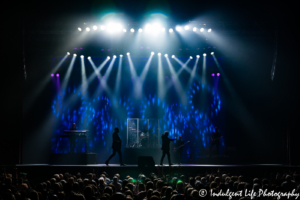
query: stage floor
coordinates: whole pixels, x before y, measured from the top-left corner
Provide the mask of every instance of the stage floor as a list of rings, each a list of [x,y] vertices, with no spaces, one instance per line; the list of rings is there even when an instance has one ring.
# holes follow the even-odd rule
[[[182,168],[189,167],[300,167],[300,166],[296,166],[279,164],[254,164],[234,165],[229,165],[223,164],[225,165],[209,164],[175,164],[171,166],[173,167],[184,167]],[[138,167],[138,165],[131,165],[121,166],[118,164],[109,164],[108,166],[105,164],[97,164],[77,165],[62,165],[42,164],[19,164],[21,165],[16,165],[14,166],[21,167],[36,167],[40,166],[55,167],[100,167],[107,168],[111,167],[130,168],[134,167],[132,168]],[[159,165],[155,165],[155,167],[165,167],[169,168],[170,166],[164,164],[163,166]]]

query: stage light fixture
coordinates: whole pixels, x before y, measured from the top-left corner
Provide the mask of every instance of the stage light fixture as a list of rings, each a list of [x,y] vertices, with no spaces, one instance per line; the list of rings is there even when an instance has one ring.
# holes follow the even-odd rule
[[[211,32],[213,30],[209,29],[208,28],[208,32]]]
[[[168,54],[163,55],[166,57],[168,57]]]
[[[202,28],[201,27],[200,32],[203,32],[204,30],[204,28]]]
[[[73,56],[78,56],[75,54],[73,54]]]
[[[184,28],[185,30],[189,30],[189,26],[187,24]]]
[[[142,32],[143,30],[141,28],[137,31]]]
[[[151,55],[154,55],[154,52],[151,52]]]
[[[56,74],[56,77],[59,77],[59,74]]]
[[[172,55],[172,58],[175,58],[175,55]]]
[[[97,30],[98,28],[95,24],[93,27],[94,30]]]
[[[88,31],[89,33],[90,29],[89,26],[88,28],[87,26],[86,31]]]
[[[177,26],[176,29],[179,33],[180,32],[182,28],[179,26]]]
[[[188,58],[193,59],[193,57],[191,56]]]
[[[69,51],[68,53],[67,51],[67,55],[70,55]]]
[[[106,27],[102,25],[100,27],[101,30],[105,30]]]
[[[118,56],[114,55],[113,58],[116,58]]]
[[[216,75],[213,73],[210,75],[214,77]]]
[[[88,58],[89,59],[91,59],[90,55]]]
[[[83,30],[79,27],[78,26],[78,31],[82,31]]]
[[[197,30],[196,26],[195,28],[194,26],[193,31],[196,32]]]
[[[205,58],[206,54],[206,53],[204,53],[203,55]]]
[[[54,74],[51,74],[51,77],[54,77]]]
[[[165,28],[162,27],[161,30],[163,32],[165,32]]]
[[[217,73],[217,76],[220,76],[220,73]]]
[[[198,55],[195,57],[200,58],[200,56]]]
[[[123,29],[123,32],[127,32],[127,30],[125,29]]]
[[[110,56],[107,56],[107,59],[110,59]]]
[[[170,27],[169,32],[172,33],[173,31],[172,27],[171,29]]]
[[[211,52],[211,55],[214,55],[214,52]]]
[[[136,31],[132,28],[129,30],[132,32]]]
[[[129,51],[128,53],[127,51],[127,55],[130,55]]]
[[[82,55],[79,57],[84,58],[84,56]]]
[[[161,56],[161,53],[158,53],[158,56]]]

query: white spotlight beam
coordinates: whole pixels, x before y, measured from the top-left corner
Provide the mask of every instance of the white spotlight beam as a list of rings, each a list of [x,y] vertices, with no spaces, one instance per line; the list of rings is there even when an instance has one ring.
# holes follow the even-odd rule
[[[128,59],[130,68],[131,75],[134,79],[135,80],[137,76],[135,68],[130,56],[130,54],[126,54],[128,55]]]
[[[182,104],[185,105],[187,104],[187,101],[186,94],[185,94],[181,84],[179,81],[175,71],[168,57],[166,57],[166,58],[170,72],[171,72],[171,76],[175,79],[173,79],[175,88],[180,99]]]
[[[69,80],[74,64],[76,57],[77,56],[73,56],[68,68],[68,69],[65,76],[63,81],[62,84],[62,90],[65,90]]]
[[[115,91],[114,94],[115,97],[118,97],[120,88],[121,77],[122,69],[122,57],[124,56],[120,56],[119,62],[118,65],[118,69],[116,83],[114,91]],[[116,106],[118,105],[117,103]]]
[[[41,92],[45,87],[47,83],[51,80],[50,74],[55,74],[60,67],[64,62],[68,56],[68,54],[66,54],[62,59],[50,72],[46,74],[46,76],[40,84],[38,84],[36,89],[31,92],[28,96],[28,102],[27,99],[24,99],[24,113],[27,113],[30,109],[33,104],[37,98],[41,93]]]
[[[82,92],[84,93],[86,92],[88,87],[87,80],[86,76],[85,63],[84,64],[85,61],[83,57],[81,57],[81,71],[82,75],[81,73],[82,81]]]

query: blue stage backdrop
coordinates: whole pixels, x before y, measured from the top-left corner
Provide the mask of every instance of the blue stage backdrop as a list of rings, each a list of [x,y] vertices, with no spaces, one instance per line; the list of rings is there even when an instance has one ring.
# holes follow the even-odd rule
[[[71,128],[72,123],[76,123],[77,128],[89,130],[87,134],[88,136],[87,147],[83,138],[76,141],[76,147],[75,152],[80,152],[109,153],[111,152],[112,134],[115,126],[120,128],[120,135],[123,141],[123,147],[126,143],[127,123],[127,118],[154,118],[159,119],[159,125],[160,135],[165,131],[170,131],[170,138],[177,138],[180,134],[184,141],[192,141],[185,150],[187,155],[191,154],[192,150],[196,145],[200,152],[209,146],[209,139],[213,131],[215,126],[222,126],[219,122],[223,121],[221,112],[222,104],[220,92],[218,90],[219,76],[211,76],[211,72],[208,68],[216,65],[212,59],[206,59],[206,66],[207,70],[203,77],[203,60],[199,59],[198,65],[195,65],[196,60],[188,63],[187,68],[191,70],[196,66],[196,75],[194,79],[190,80],[191,73],[185,70],[175,78],[173,77],[166,62],[162,62],[163,82],[167,89],[164,90],[164,97],[160,96],[158,90],[161,85],[158,83],[157,60],[152,60],[147,74],[141,89],[141,95],[135,96],[135,85],[141,83],[135,81],[141,74],[149,58],[132,58],[133,64],[136,71],[136,77],[132,77],[132,72],[127,57],[119,62],[119,58],[115,59],[109,77],[104,77],[105,72],[109,71],[110,60],[103,69],[102,76],[96,76],[89,81],[89,77],[93,75],[94,71],[89,61],[85,57],[84,62],[85,73],[82,72],[82,64],[79,57],[75,62],[68,81],[66,81],[67,72],[70,66],[71,59],[66,59],[59,71],[60,77],[52,77],[53,90],[51,110],[54,128],[51,143],[51,153],[67,153],[71,150],[69,140],[59,137],[63,131]],[[106,59],[92,58],[97,67]],[[172,62],[175,73],[180,71],[181,65]],[[60,62],[61,58],[53,58],[53,66]],[[118,70],[121,70],[121,77],[118,86],[117,84]],[[177,89],[179,83],[182,88],[180,95]],[[188,58],[180,58],[181,63],[185,63]],[[224,140],[222,139],[221,145],[224,146]],[[114,91],[119,87],[119,92]],[[88,80],[87,83],[82,80]],[[64,83],[67,83],[63,89]],[[86,84],[85,88],[82,84]]]

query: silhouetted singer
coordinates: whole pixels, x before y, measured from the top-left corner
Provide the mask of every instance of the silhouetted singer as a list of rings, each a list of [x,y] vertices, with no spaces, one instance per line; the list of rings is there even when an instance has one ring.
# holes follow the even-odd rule
[[[112,145],[113,153],[108,159],[105,163],[107,165],[108,165],[111,158],[115,156],[116,152],[118,152],[120,160],[120,164],[121,166],[125,166],[124,162],[123,164],[121,149],[121,145],[122,143],[121,139],[118,134],[119,132],[119,128],[117,127],[116,126],[115,131],[113,134],[113,141]]]
[[[166,154],[167,154],[168,158],[169,165],[172,165],[170,157],[170,142],[175,140],[177,139],[169,139],[168,137],[169,133],[167,130],[161,138],[162,138],[162,148],[161,148],[163,152],[163,154],[161,158],[160,165],[163,165],[163,160]]]

